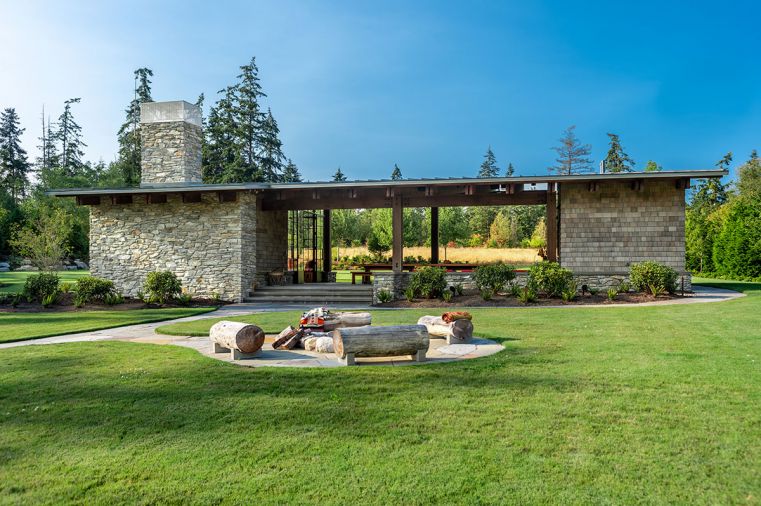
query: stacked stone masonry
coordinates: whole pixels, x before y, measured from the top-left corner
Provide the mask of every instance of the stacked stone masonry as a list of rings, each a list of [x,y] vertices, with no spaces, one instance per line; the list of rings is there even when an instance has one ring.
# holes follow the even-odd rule
[[[201,154],[202,130],[199,126],[183,121],[169,121],[165,122],[148,123],[141,125],[141,137],[142,143],[141,158],[141,185],[147,185],[171,183],[186,183],[201,182]]]
[[[170,193],[166,204],[149,204],[138,198],[131,204],[115,205],[104,199],[100,205],[90,207],[91,270],[93,275],[110,279],[124,295],[135,296],[142,288],[146,276],[150,271],[165,270],[173,272],[179,277],[185,290],[195,296],[208,297],[218,294],[223,300],[240,301],[254,286],[256,280],[262,279],[277,264],[281,269],[285,264],[287,234],[283,232],[287,224],[284,213],[274,213],[257,211],[255,195],[241,192],[235,202],[220,203],[216,193],[204,193],[200,203],[183,203],[180,195]]]

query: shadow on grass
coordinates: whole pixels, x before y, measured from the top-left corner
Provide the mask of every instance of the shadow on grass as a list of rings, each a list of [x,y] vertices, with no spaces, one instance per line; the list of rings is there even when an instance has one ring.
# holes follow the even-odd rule
[[[548,357],[528,353],[514,354],[509,351],[473,361],[409,367],[375,367],[327,369],[265,368],[252,369],[218,362],[187,349],[130,343],[80,343],[26,350],[17,357],[8,352],[0,364],[0,403],[16,416],[5,419],[5,423],[22,425],[32,423],[97,438],[111,438],[120,433],[147,434],[168,430],[219,433],[227,423],[237,424],[243,430],[275,432],[286,422],[290,431],[313,431],[338,437],[364,438],[388,430],[389,425],[419,421],[425,426],[436,421],[425,420],[431,409],[444,407],[466,419],[473,402],[493,402],[516,395],[532,395],[541,392],[567,393],[576,387],[573,382],[546,374],[547,369],[534,367],[527,373],[517,372],[517,363],[543,365]],[[52,407],[35,415],[31,410],[40,405]],[[6,373],[11,368],[18,370],[14,375]]]

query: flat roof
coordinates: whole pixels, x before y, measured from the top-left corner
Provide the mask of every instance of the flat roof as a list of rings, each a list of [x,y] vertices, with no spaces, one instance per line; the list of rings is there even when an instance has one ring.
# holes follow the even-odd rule
[[[323,189],[393,187],[444,186],[459,185],[483,185],[532,184],[653,179],[695,179],[720,178],[729,175],[727,170],[704,170],[660,171],[654,172],[590,173],[571,175],[557,175],[481,178],[452,178],[358,180],[340,182],[328,181],[290,183],[263,183],[259,182],[220,184],[186,183],[172,183],[149,185],[137,187],[107,188],[86,188],[58,189],[47,191],[46,195],[62,197],[97,195],[202,192],[229,191],[259,191],[293,189]]]

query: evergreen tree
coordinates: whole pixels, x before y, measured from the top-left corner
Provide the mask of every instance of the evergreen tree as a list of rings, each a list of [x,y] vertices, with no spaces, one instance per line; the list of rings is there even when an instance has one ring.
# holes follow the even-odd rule
[[[339,166],[333,177],[333,181],[336,182],[343,182],[347,181],[345,174],[344,174]]]
[[[72,104],[79,103],[81,98],[72,98],[65,101],[64,110],[59,118],[57,125],[57,129],[53,137],[56,141],[60,143],[60,154],[59,165],[63,169],[64,174],[72,176],[79,170],[83,163],[82,158],[84,155],[82,148],[87,146],[82,140],[81,128],[75,120],[73,116],[71,108]]]
[[[21,146],[20,137],[26,129],[20,128],[20,120],[14,108],[6,108],[0,115],[0,182],[16,204],[26,195],[29,184],[28,176],[31,166],[27,159],[26,151]]]
[[[560,145],[551,149],[557,152],[556,165],[549,167],[548,170],[559,175],[571,175],[590,171],[592,168],[592,161],[589,157],[591,153],[591,145],[585,144],[581,144],[575,133],[575,125],[567,128],[564,132],[563,136],[559,139]]]
[[[40,154],[36,160],[36,165],[38,171],[58,166],[58,156],[49,117],[48,117],[46,122],[44,107],[43,105],[42,116],[42,135],[37,139],[41,142],[37,147]]]
[[[490,146],[489,146],[485,155],[484,156],[484,160],[481,165],[479,170],[478,177],[483,178],[497,177],[499,170],[497,164],[496,158]]]
[[[691,207],[696,210],[699,210],[705,214],[712,212],[717,207],[727,201],[728,197],[726,186],[722,183],[720,179],[706,179],[698,181],[695,192],[692,194]],[[718,169],[723,170],[728,170],[733,158],[732,152],[728,152],[724,157],[715,164]]]
[[[646,165],[645,169],[645,172],[657,172],[662,171],[662,167],[658,165],[655,161],[649,160]]]
[[[396,163],[395,162],[394,167],[394,168],[391,175],[391,179],[394,180],[401,180],[402,178],[402,174],[400,169]]]
[[[512,163],[509,163],[506,169],[505,176],[507,177],[511,177],[513,176],[515,171]]]
[[[302,182],[302,177],[297,167],[293,161],[289,158],[283,172],[283,182]]]
[[[279,129],[277,123],[272,114],[269,108],[261,127],[259,159],[260,161],[260,168],[264,181],[273,182],[281,181],[283,177],[283,162],[285,157],[282,151],[282,143],[279,138]]]
[[[740,196],[756,200],[761,202],[761,160],[758,156],[757,151],[753,150],[748,161],[739,169],[739,175],[738,188]]]
[[[140,183],[141,175],[140,163],[141,159],[140,116],[140,104],[153,101],[151,95],[151,84],[150,77],[154,76],[150,68],[140,68],[134,71],[135,82],[134,97],[126,110],[126,118],[117,135],[119,146],[118,166],[122,173],[125,184],[129,186],[136,186]]]
[[[236,87],[229,86],[223,90],[218,91],[224,94],[210,110],[208,118],[208,127],[206,131],[206,150],[203,154],[202,172],[204,183],[226,183],[247,181],[245,172],[242,160],[242,147],[238,141],[235,110],[235,104],[237,100]]]
[[[258,165],[262,141],[265,116],[261,110],[260,99],[267,96],[263,91],[259,82],[258,71],[254,56],[249,63],[240,67],[241,73],[238,77],[239,81],[235,86],[235,94],[236,100],[233,104],[233,108],[237,138],[240,145],[243,177],[242,181],[257,181],[266,180],[267,176]]]
[[[612,173],[631,172],[635,163],[624,151],[620,143],[620,139],[617,134],[607,133],[610,140],[610,147],[604,162],[605,171]]]

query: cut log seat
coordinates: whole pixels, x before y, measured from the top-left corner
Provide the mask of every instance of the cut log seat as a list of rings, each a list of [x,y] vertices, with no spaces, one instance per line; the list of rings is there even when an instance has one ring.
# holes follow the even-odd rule
[[[212,349],[213,353],[230,352],[233,360],[255,356],[259,351],[264,343],[265,335],[261,328],[257,326],[240,322],[226,321],[220,321],[211,327],[209,336],[212,343]]]
[[[338,312],[330,314],[324,321],[323,327],[325,331],[331,331],[337,328],[366,326],[371,324],[371,314],[368,312]]]
[[[459,319],[449,323],[445,322],[440,316],[423,316],[418,320],[418,324],[425,325],[430,335],[438,337],[442,337],[447,339],[448,344],[469,342],[472,338],[473,332],[473,325],[471,321],[466,319]]]
[[[429,336],[425,325],[405,325],[403,326],[372,326],[340,328],[333,331],[333,341],[334,353],[348,365],[356,365],[355,358],[360,357],[410,356],[414,360],[421,362],[425,360],[425,356],[429,346]]]

